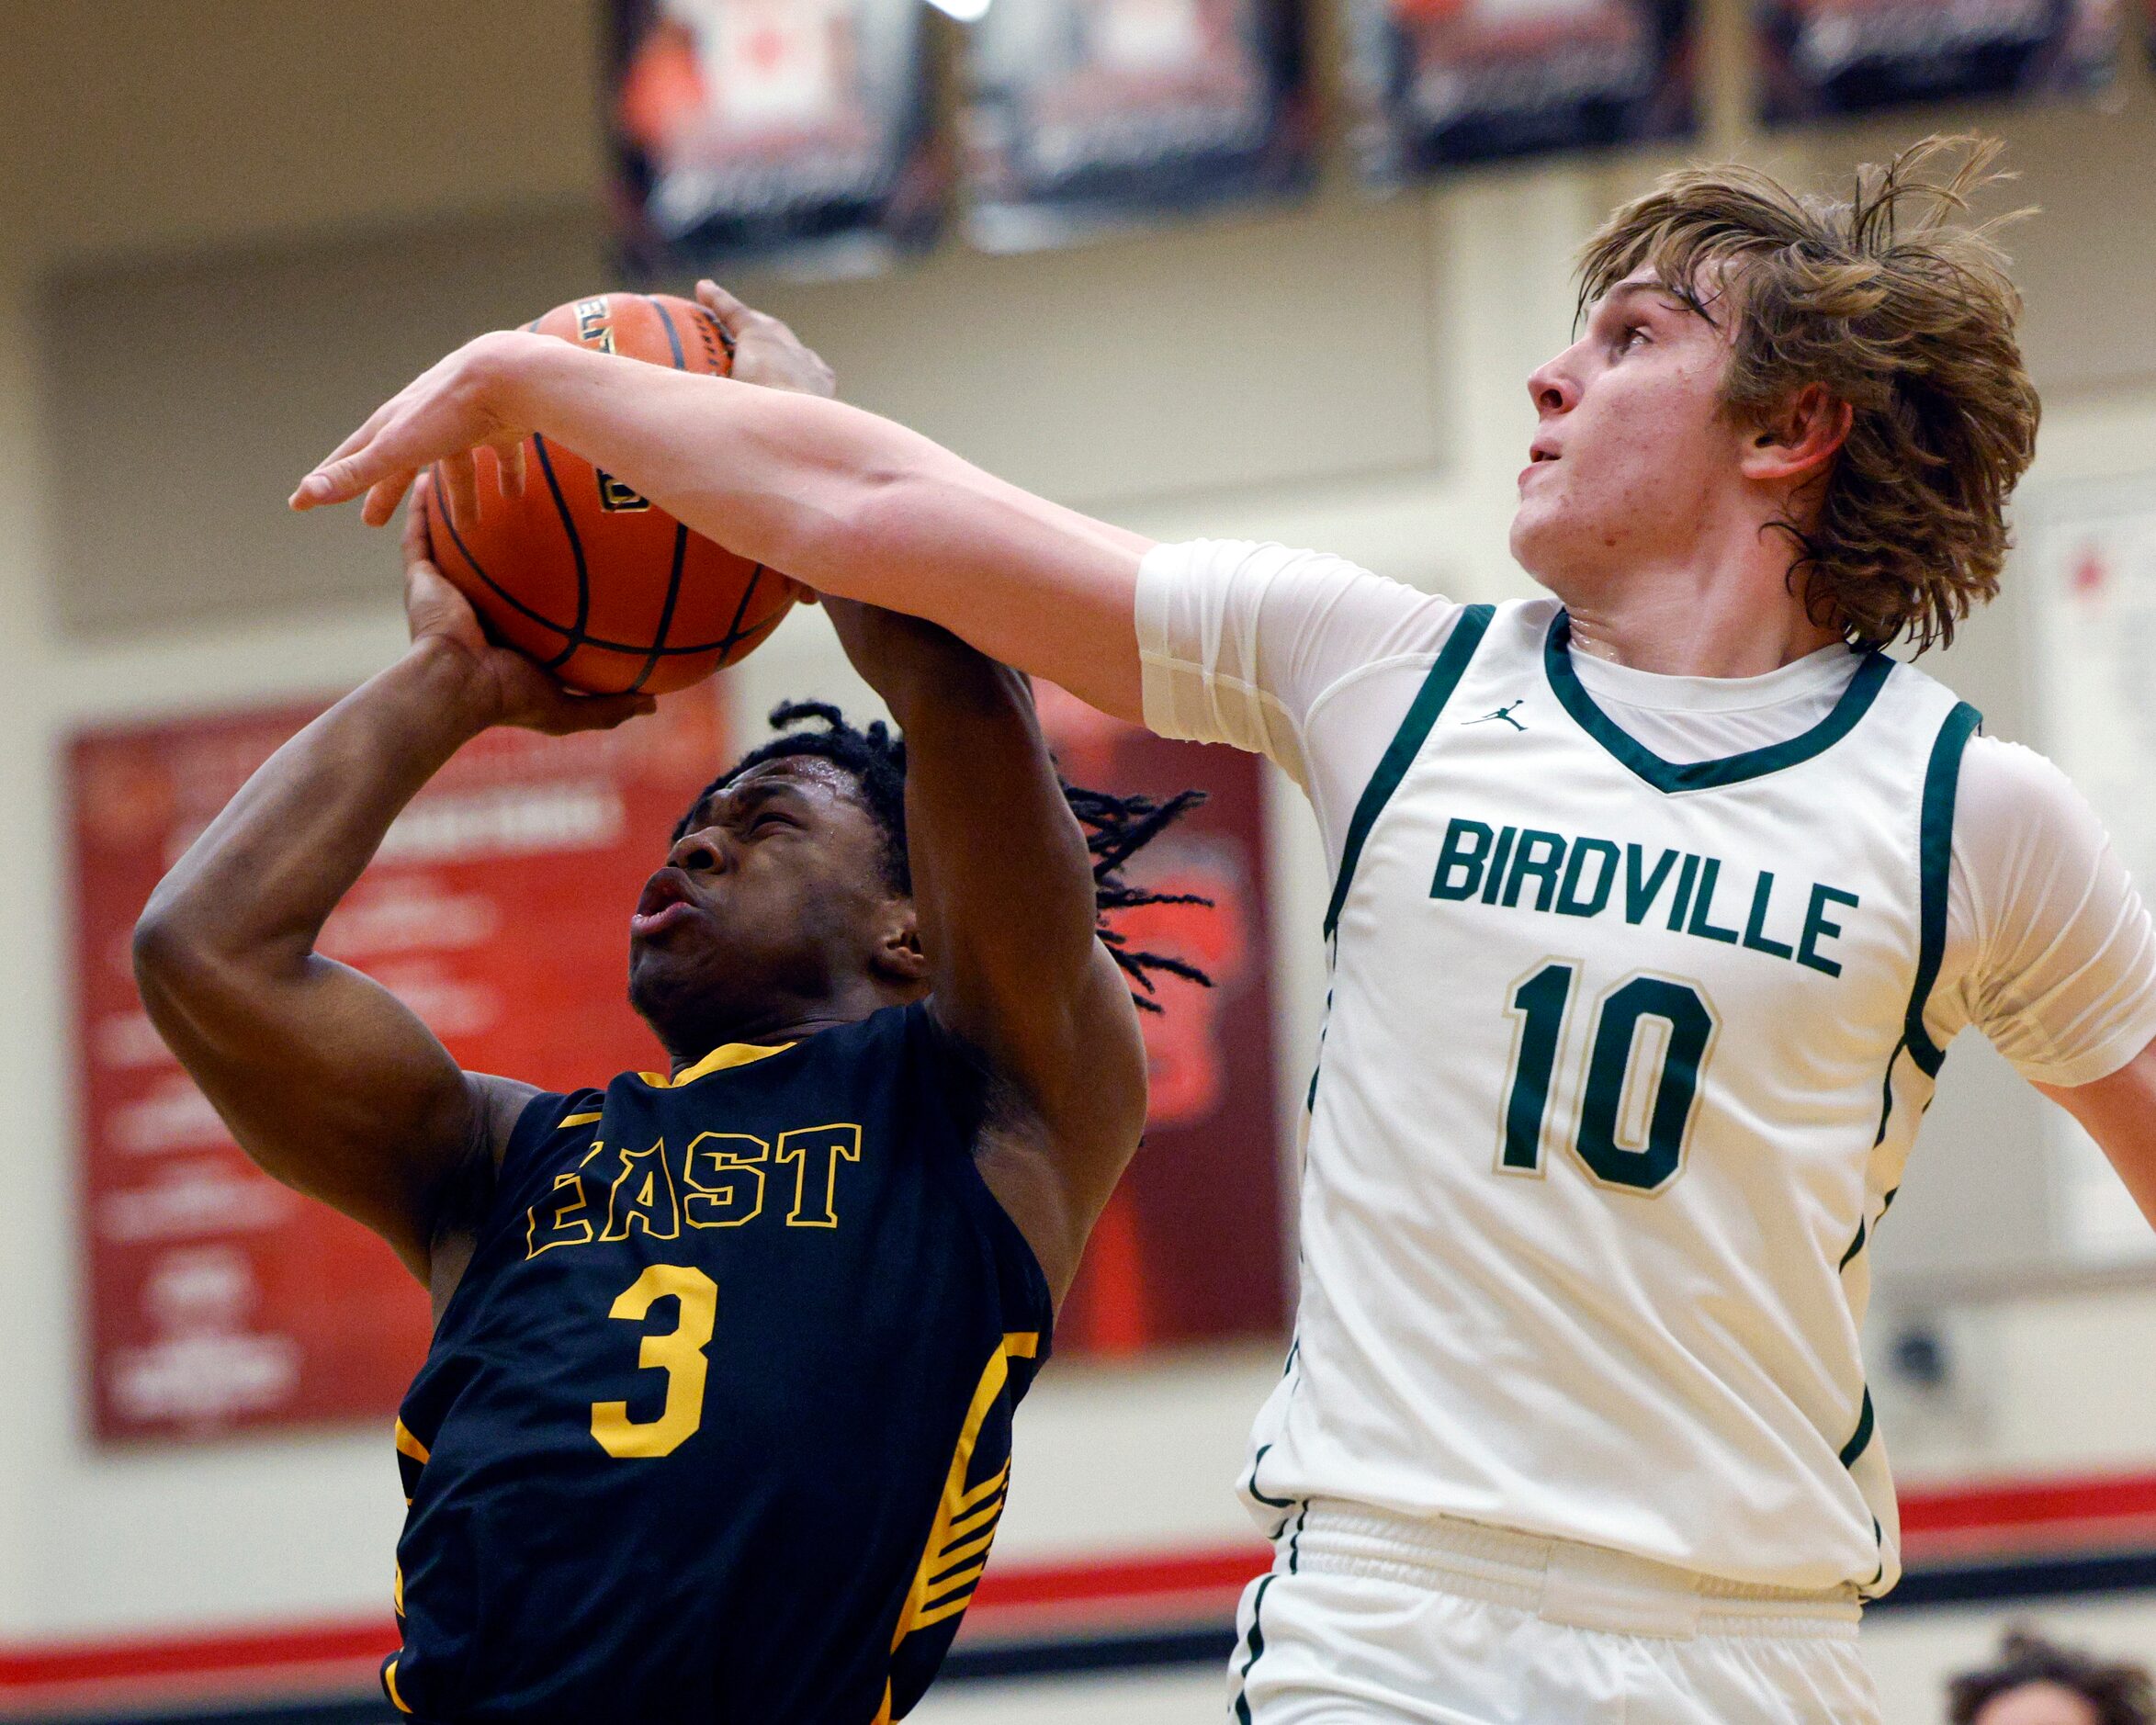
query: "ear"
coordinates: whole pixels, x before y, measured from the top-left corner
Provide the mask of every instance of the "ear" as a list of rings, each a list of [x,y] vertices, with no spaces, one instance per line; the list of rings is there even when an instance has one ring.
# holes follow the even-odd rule
[[[929,979],[929,961],[921,943],[915,907],[909,898],[892,898],[887,905],[888,915],[870,963],[882,979],[903,986],[918,986]]]
[[[1765,420],[1751,435],[1739,462],[1745,478],[1766,483],[1806,483],[1823,476],[1829,463],[1848,437],[1853,423],[1853,411],[1848,403],[1830,394],[1823,384],[1810,382],[1797,390],[1777,413]]]

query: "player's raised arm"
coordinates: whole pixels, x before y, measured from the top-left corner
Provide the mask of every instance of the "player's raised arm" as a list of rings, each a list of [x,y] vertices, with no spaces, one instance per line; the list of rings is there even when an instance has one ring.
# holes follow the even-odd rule
[[[300,484],[291,502],[301,509],[366,497],[365,519],[382,524],[418,470],[440,460],[453,494],[472,485],[468,453],[482,444],[507,450],[534,430],[604,467],[700,534],[820,590],[940,622],[992,657],[1055,681],[1101,708],[1134,722],[1141,717],[1140,665],[1134,616],[1138,564],[1150,541],[1020,490],[895,423],[831,400],[638,364],[541,335],[505,331],[480,337],[443,360],[378,410]],[[783,328],[705,286],[705,303],[740,338],[761,338]]]
[[[991,1188],[1027,1236],[1058,1302],[1074,1276],[1087,1235],[1138,1142],[1146,1109],[1146,1055],[1126,977],[1098,935],[1094,862],[1043,739],[1026,681],[932,624],[843,601],[829,606],[852,660],[884,697],[905,731],[908,853],[920,933],[931,975],[931,1009],[941,1024],[986,1058],[1006,1102],[984,1136],[980,1164]]]
[[[2098,1143],[2150,1225],[2156,1228],[2156,1043],[2152,1043],[2118,1070],[2100,1079],[2070,1088],[2039,1085],[2036,1088],[2066,1109]]]
[[[271,1175],[336,1207],[385,1236],[415,1274],[427,1280],[436,1235],[462,1177],[484,1171],[531,1087],[463,1073],[423,1022],[378,984],[314,951],[322,925],[371,858],[396,815],[462,744],[496,723],[561,732],[613,725],[650,705],[644,697],[575,699],[528,662],[486,644],[466,603],[424,559],[422,489],[407,536],[407,602],[414,639],[409,653],[298,735],[261,768],[160,884],[136,929],[134,953],[141,995],[152,1020],[249,1155]]]

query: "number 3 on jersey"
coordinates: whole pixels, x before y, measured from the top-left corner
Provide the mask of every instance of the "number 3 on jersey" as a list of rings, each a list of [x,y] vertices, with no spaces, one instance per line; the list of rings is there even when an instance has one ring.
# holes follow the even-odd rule
[[[610,1318],[640,1324],[660,1299],[676,1300],[679,1320],[672,1330],[644,1336],[639,1349],[639,1369],[663,1369],[667,1378],[665,1400],[658,1416],[647,1421],[630,1420],[626,1401],[593,1404],[591,1427],[593,1437],[607,1453],[618,1459],[657,1458],[672,1453],[701,1426],[707,1370],[705,1349],[715,1332],[717,1286],[704,1271],[692,1267],[652,1263],[612,1304]]]
[[[1591,1026],[1573,1149],[1589,1173],[1606,1185],[1648,1193],[1659,1191],[1676,1177],[1684,1162],[1701,1074],[1714,1039],[1718,1020],[1696,987],[1666,977],[1642,974],[1627,978],[1598,1001]],[[1540,1176],[1544,1129],[1579,966],[1552,960],[1516,984],[1506,1009],[1515,1022],[1514,1050],[1500,1132],[1499,1171]]]

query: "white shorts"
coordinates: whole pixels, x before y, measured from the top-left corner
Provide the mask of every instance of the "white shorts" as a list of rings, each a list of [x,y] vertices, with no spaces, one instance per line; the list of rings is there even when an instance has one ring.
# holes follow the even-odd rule
[[[1370,1511],[1310,1506],[1282,1530],[1273,1569],[1245,1590],[1229,1676],[1231,1718],[1240,1725],[1879,1725],[1877,1697],[1856,1648],[1859,1607],[1851,1594],[1802,1594],[1729,1584],[1614,1552],[1457,1520],[1405,1521]]]

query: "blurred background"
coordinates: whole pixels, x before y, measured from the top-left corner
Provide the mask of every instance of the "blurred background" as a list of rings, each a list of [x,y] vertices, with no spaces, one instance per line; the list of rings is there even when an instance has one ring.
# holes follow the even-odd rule
[[[254,1174],[147,1029],[124,962],[129,924],[161,871],[277,741],[400,650],[393,539],[281,506],[296,478],[388,392],[466,336],[616,285],[685,290],[702,269],[789,321],[833,363],[847,398],[906,422],[1018,482],[1159,537],[1249,536],[1325,547],[1462,600],[1521,592],[1504,549],[1534,366],[1570,337],[1572,251],[1610,205],[1682,161],[1737,157],[1822,191],[1924,132],[1975,127],[2005,138],[2031,219],[2010,235],[2046,416],[2004,593],[1935,665],[2004,735],[2047,750],[2090,794],[2144,883],[2156,867],[2156,107],[2148,13],[2106,0],[107,0],[62,6],[0,0],[0,1089],[11,1099],[0,1152],[0,1708],[15,1718],[377,1719],[399,1501],[389,1417],[425,1343],[424,1302],[378,1246]],[[1214,800],[1156,867],[1223,908],[1162,931],[1220,977],[1211,997],[1175,986],[1152,1035],[1157,1120],[1021,1422],[1016,1483],[993,1566],[925,1720],[1163,1721],[1220,1718],[1234,1596],[1267,1557],[1231,1494],[1247,1422],[1275,1376],[1292,1296],[1292,1126],[1323,1003],[1323,858],[1293,789],[1247,758],[1151,739],[1043,692],[1072,775],[1132,786],[1205,784]],[[1868,1652],[1893,1725],[1942,1719],[1944,1680],[2022,1621],[2119,1656],[2156,1653],[2156,1243],[2090,1144],[1965,1037],[1877,1251],[1868,1349],[1880,1421],[1902,1485],[1909,1579],[1866,1619]],[[412,807],[328,941],[404,993],[468,1064],[565,1086],[655,1062],[622,996],[622,917],[678,806],[786,694],[870,705],[816,614],[799,614],[751,660],[610,739],[483,738]]]

